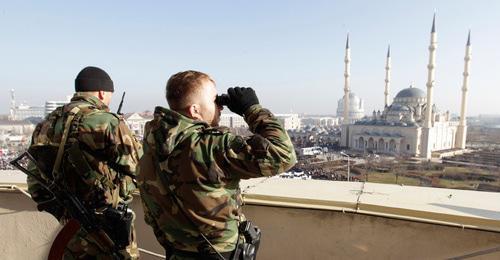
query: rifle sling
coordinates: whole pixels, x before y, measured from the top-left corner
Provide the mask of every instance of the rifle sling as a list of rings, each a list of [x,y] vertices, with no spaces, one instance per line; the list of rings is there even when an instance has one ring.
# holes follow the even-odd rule
[[[65,146],[69,132],[70,126],[73,120],[76,115],[80,110],[81,109],[77,106],[70,110],[68,117],[65,123],[63,134],[59,146],[56,159],[54,165],[52,173],[52,177],[53,177],[55,181],[56,177],[56,176],[59,172],[59,170],[65,148]]]

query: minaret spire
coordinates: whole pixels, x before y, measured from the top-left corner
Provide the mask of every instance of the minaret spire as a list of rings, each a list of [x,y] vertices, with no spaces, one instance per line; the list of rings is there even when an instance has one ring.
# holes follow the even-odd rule
[[[431,33],[435,33],[436,32],[435,27],[435,23],[436,13],[434,13],[432,25]]]
[[[470,40],[471,32],[469,28],[467,43],[466,46],[470,46],[471,44]]]
[[[433,89],[435,81],[435,62],[437,43],[437,34],[435,28],[435,14],[434,12],[432,27],[431,32],[431,36],[429,48],[429,62],[427,67],[428,69],[428,77],[426,85],[427,87],[427,101],[423,135],[424,133],[423,144],[423,150],[422,156],[429,159],[431,158],[431,147],[433,147],[433,143],[431,143],[431,132],[430,130],[433,126],[433,101]]]
[[[428,128],[432,128],[432,117],[433,95],[433,91],[435,75],[435,53],[437,46],[437,34],[435,30],[435,14],[434,14],[432,27],[431,34],[431,38],[429,48],[429,62],[427,67],[428,69],[428,77],[426,85],[427,87],[427,111],[426,116],[425,123],[424,127]]]
[[[344,86],[343,109],[343,120],[341,130],[341,146],[349,148],[349,129],[350,119],[349,115],[350,99],[350,59],[349,32],[347,35],[345,54],[344,62],[345,64],[344,79],[345,77]]]
[[[345,58],[344,60],[345,66],[344,79],[345,77],[344,86],[344,110],[343,115],[344,119],[343,124],[349,124],[350,120],[349,115],[349,106],[350,78],[350,55],[349,36],[349,32],[347,35],[345,54]]]
[[[471,56],[470,32],[470,31],[469,30],[465,53],[464,62],[463,82],[462,89],[461,109],[460,112],[460,119],[457,131],[457,136],[455,144],[456,148],[464,149],[466,142],[466,133],[467,129],[466,120],[467,98],[468,85],[469,81],[469,72]]]
[[[349,43],[349,33],[347,33],[346,48],[347,49],[349,49],[350,48]]]
[[[385,77],[385,82],[384,101],[384,107],[389,106],[390,100],[389,102],[389,97],[390,79],[391,60],[390,51],[390,44],[388,47],[386,61],[385,72],[386,70]]]

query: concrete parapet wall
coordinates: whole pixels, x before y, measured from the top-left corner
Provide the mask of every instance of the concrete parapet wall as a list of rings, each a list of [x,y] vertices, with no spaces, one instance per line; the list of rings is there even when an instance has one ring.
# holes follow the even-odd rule
[[[245,215],[263,228],[263,236],[258,259],[431,259],[441,259],[471,253],[500,245],[500,233],[404,220],[331,210],[305,209],[289,207],[254,205],[244,205]],[[34,203],[20,192],[0,192],[0,253],[3,259],[46,259],[50,245],[60,226],[49,214],[37,212]],[[158,253],[163,254],[163,250],[154,237],[151,229],[144,223],[141,205],[137,196],[132,205],[137,215],[136,225],[139,247]],[[496,252],[476,259],[500,259],[500,253]],[[142,252],[141,259],[159,259]]]

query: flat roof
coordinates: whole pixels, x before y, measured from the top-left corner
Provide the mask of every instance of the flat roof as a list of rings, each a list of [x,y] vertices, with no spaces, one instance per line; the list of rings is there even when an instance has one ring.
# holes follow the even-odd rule
[[[424,187],[358,182],[352,182],[286,179],[273,177],[245,180],[241,184],[245,203],[252,204],[305,208],[350,212],[426,222],[470,228],[494,231],[500,231],[500,193]]]

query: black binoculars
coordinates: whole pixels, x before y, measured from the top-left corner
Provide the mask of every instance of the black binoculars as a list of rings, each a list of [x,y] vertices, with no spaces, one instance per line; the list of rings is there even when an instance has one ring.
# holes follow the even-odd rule
[[[228,105],[230,102],[230,98],[228,94],[221,94],[216,96],[215,103],[220,106],[228,106]]]

